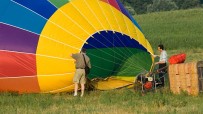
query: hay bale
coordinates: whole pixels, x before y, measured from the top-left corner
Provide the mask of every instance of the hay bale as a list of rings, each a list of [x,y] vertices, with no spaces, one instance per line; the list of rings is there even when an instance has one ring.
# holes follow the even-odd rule
[[[198,74],[191,74],[191,84],[194,85],[198,85]]]
[[[185,75],[186,79],[186,86],[189,87],[191,86],[191,78],[190,74],[187,74]]]
[[[186,79],[184,76],[185,75],[180,75],[181,79],[180,77],[180,89],[184,91],[186,91],[187,90]],[[184,78],[183,79],[183,77],[184,77]]]
[[[178,66],[180,65],[176,64],[174,66],[174,71],[177,76],[179,73],[179,71]]]
[[[189,64],[187,63],[186,63],[184,68],[185,72],[185,74],[190,74],[189,68]]]
[[[180,93],[181,89],[180,88],[181,83],[180,85],[181,81],[180,83],[180,77],[181,76],[177,75],[175,77],[175,81],[176,85],[175,83],[176,88],[176,92],[179,93]]]
[[[168,70],[169,74],[171,75],[175,74],[174,67],[174,65],[169,65]]]
[[[202,74],[198,72],[198,67],[203,67],[203,62],[194,62],[190,63],[180,64],[170,65],[169,68],[169,77],[170,85],[170,89],[173,93],[178,94],[182,91],[185,91],[189,93],[187,94],[194,95],[198,95],[200,91],[199,88],[199,75],[201,75]]]
[[[192,91],[188,94],[196,96],[199,94],[199,89],[195,88],[190,90]]]
[[[181,75],[185,75],[185,64],[179,64],[178,66],[177,64],[179,74]]]
[[[189,68],[190,74],[197,74],[198,73],[197,66],[197,62],[191,62],[193,63],[189,63],[188,70]]]

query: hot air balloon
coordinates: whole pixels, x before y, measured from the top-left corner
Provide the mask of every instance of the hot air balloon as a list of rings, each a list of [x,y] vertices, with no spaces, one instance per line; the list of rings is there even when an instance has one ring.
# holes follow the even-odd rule
[[[133,83],[136,75],[144,70],[151,70],[153,59],[152,55],[153,51],[148,41],[145,37],[140,27],[137,23],[124,7],[119,0],[4,0],[0,2],[0,91],[14,91],[32,93],[48,93],[67,92],[72,91],[74,87],[73,80],[75,69],[74,61],[70,56],[70,54],[79,52],[83,48],[87,48],[87,54],[91,60],[92,68],[88,77],[90,80],[95,79],[107,79],[98,81],[94,84],[95,88],[103,90],[112,89],[127,86]]]

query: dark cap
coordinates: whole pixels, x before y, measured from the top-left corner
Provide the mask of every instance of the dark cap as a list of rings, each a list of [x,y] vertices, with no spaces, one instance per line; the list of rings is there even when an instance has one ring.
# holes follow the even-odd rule
[[[86,49],[84,48],[82,48],[81,52],[86,53]]]

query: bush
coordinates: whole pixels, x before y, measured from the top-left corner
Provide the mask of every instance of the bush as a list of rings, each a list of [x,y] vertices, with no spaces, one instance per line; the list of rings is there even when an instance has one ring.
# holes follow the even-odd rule
[[[134,7],[129,6],[125,6],[125,7],[129,12],[131,15],[135,15],[136,13],[134,9],[132,8]]]
[[[179,8],[180,9],[186,9],[198,7],[200,6],[200,0],[173,0],[177,5]]]
[[[152,4],[152,0],[128,0],[131,5],[131,7],[132,5],[135,10],[137,14],[142,14],[147,13],[147,6],[150,4]]]
[[[170,0],[153,0],[153,4],[148,5],[147,8],[147,12],[152,12],[167,11],[174,10],[178,9],[178,8],[175,2],[174,2]]]

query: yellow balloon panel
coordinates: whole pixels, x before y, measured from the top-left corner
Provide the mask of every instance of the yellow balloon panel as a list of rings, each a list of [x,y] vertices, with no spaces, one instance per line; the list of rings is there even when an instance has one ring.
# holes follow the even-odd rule
[[[37,58],[37,74],[40,75],[54,74],[67,73],[71,73],[75,71],[75,67],[74,60],[65,60],[58,58],[53,58],[42,56],[37,55],[36,60]]]
[[[77,7],[77,9],[79,13],[80,16],[81,14],[81,17],[80,18],[84,21],[76,21],[79,23],[88,23],[90,27],[92,27],[94,30],[94,32],[98,31],[103,30],[103,26],[102,28],[101,24],[97,19],[97,18],[91,10],[92,10],[90,6],[89,6],[87,1],[83,0],[85,1],[81,0],[83,1],[74,1],[71,3],[73,7]],[[85,28],[87,27],[85,26],[83,26],[86,31],[87,30],[91,35],[91,31]]]
[[[124,19],[124,15],[117,10],[116,8],[112,7],[111,7],[113,15],[116,17],[115,19],[119,27],[119,28],[121,31],[126,33],[126,31],[129,35],[129,32],[128,32],[126,23]]]
[[[111,6],[103,2],[93,1],[87,1],[82,4],[78,1],[73,1],[75,2],[71,2],[72,6],[71,8],[69,4],[65,5],[70,7],[62,7],[62,11],[68,15],[71,19],[72,20],[77,20],[77,19],[83,17],[81,18],[85,19],[82,21],[78,20],[77,22],[82,27],[91,34],[93,34],[99,31],[103,28],[106,30],[115,30],[115,31],[123,33],[130,36],[134,38],[137,38],[135,27],[131,20],[121,13],[121,12],[114,8],[111,8]],[[82,5],[84,5],[88,3],[90,8],[90,5],[92,9],[96,9],[93,11],[96,11],[101,14],[100,16],[96,17],[92,14],[91,10],[87,9],[88,8]],[[89,30],[86,24],[89,24],[89,26],[93,27],[94,31],[88,31]],[[98,20],[104,20],[105,23],[102,22],[102,26],[98,26],[100,25],[100,22]],[[126,25],[122,24],[118,24],[120,23],[124,23],[123,19],[124,20],[125,20]],[[76,15],[75,14],[76,12],[77,14],[79,10],[80,16]],[[78,7],[78,10],[75,9],[75,7]],[[87,10],[90,10],[86,12],[83,12]],[[86,20],[86,23],[83,21]],[[73,13],[69,13],[73,11]],[[117,19],[117,20],[115,19],[116,17]],[[87,20],[91,20],[89,21],[87,21]],[[126,27],[127,25],[128,29]],[[91,22],[91,24],[90,23],[88,22]],[[101,7],[103,8],[100,8]],[[107,9],[109,10],[106,10]],[[74,11],[75,10],[77,11]]]
[[[137,37],[137,32],[135,26],[136,25],[133,25],[131,20],[129,18],[125,17],[124,20],[126,24],[127,30],[127,34],[128,32],[127,36],[128,35],[132,38],[133,38],[139,42],[138,35]]]
[[[78,38],[80,37],[78,35],[80,34],[73,34],[69,32],[68,32],[65,30],[69,28],[64,29],[60,27],[59,27],[55,24],[51,23],[53,22],[48,21],[46,24],[46,25],[41,34],[39,41],[41,44],[41,37],[46,37],[46,38],[54,40],[68,45],[73,45],[78,43],[82,43],[86,42],[85,39]],[[39,45],[38,48],[44,47],[43,46],[43,45]],[[82,30],[81,33],[83,32]],[[42,42],[45,43],[47,42]],[[54,17],[53,15],[52,17]]]
[[[140,32],[137,28],[138,33],[137,31],[137,35],[139,39],[138,40],[140,44],[142,44],[147,50],[147,41],[144,36],[142,32]],[[149,50],[148,49],[148,51],[149,51]]]
[[[41,47],[39,49],[38,47],[37,53],[43,55],[51,56],[64,59],[72,59],[70,55],[73,53],[76,53],[80,51],[79,49],[83,43],[81,42],[76,43],[78,44],[72,45],[68,44],[68,45],[56,42],[57,41],[50,40],[46,38],[45,39],[42,35],[42,37],[40,37],[40,41],[38,45]]]
[[[111,30],[110,24],[108,23],[107,18],[104,13],[104,12],[101,7],[100,2],[101,1],[95,0],[85,0],[87,5],[90,7],[93,12],[91,13],[93,13],[97,16],[94,17],[95,20],[92,22],[96,21],[97,18],[101,23],[104,28],[104,30]]]
[[[104,13],[105,17],[106,15],[107,20],[109,23],[112,30],[115,30],[121,32],[119,28],[119,26],[115,18],[118,18],[114,16],[116,15],[114,15],[112,10],[113,10],[110,5],[107,4],[103,2],[100,2],[100,4]]]
[[[73,79],[74,73],[70,74],[65,74],[65,73],[63,74],[56,74],[48,75],[38,76],[39,84],[41,91],[41,92],[45,92],[58,91],[61,89],[65,88],[65,87],[73,85]],[[69,89],[73,90],[70,88],[69,88]]]
[[[76,28],[70,28],[69,26],[69,29],[71,29],[75,31],[77,31],[79,26],[84,30],[80,32],[84,32],[87,31],[89,33],[94,33],[96,30],[92,27],[90,23],[88,23],[88,21],[83,18],[89,19],[87,18],[89,17],[84,17],[81,13],[77,8],[77,4],[80,4],[76,1],[72,1],[71,3],[67,4],[61,8],[59,9],[71,18],[67,23],[71,23],[74,24],[73,21],[76,21],[77,23],[75,27]],[[90,37],[90,36],[82,36],[80,37],[86,39]],[[91,35],[93,34],[88,34]]]
[[[65,87],[54,90],[46,92],[43,93],[53,93],[66,92],[70,92],[74,91],[74,84],[66,86]]]
[[[148,40],[146,40],[147,44],[147,48],[152,55],[154,53],[152,48]]]
[[[120,77],[115,76],[116,79],[127,81],[131,83],[134,83],[135,79],[135,77],[128,76],[130,77],[126,76],[118,76]]]
[[[115,22],[117,26],[114,26],[118,29],[120,30],[118,31],[121,31],[125,33],[127,32],[129,34],[128,30],[127,29],[127,25],[129,24],[126,23],[124,18],[126,18],[126,16],[115,8],[116,7],[110,7],[110,5],[104,2],[100,2],[103,8],[104,6],[108,7],[103,9],[105,9],[105,13],[108,14],[106,12],[110,12],[110,15],[113,17],[110,18],[110,22],[111,21]],[[132,23],[131,20],[130,23]],[[109,18],[109,15],[108,16]]]
[[[94,88],[95,87],[100,90],[110,90],[114,89],[128,86],[133,84],[134,83],[122,80],[110,78],[110,79],[104,81],[100,81],[94,84]]]
[[[113,20],[109,20],[109,24],[112,25],[119,24],[119,26],[116,26],[112,29],[118,32],[120,32],[129,36],[132,38],[133,38],[139,41],[137,34],[137,32],[141,32],[137,30],[139,29],[136,27],[135,26],[129,18],[124,15],[119,11],[115,8],[110,8],[111,7],[110,5],[103,2],[102,1],[100,5],[106,9],[107,9],[108,7],[109,10],[105,10],[104,9],[104,13],[107,15],[105,16],[110,18],[111,19],[115,19]],[[115,18],[117,18],[117,22],[118,22],[117,24]],[[109,9],[110,11],[111,10],[112,13],[107,13],[110,12]],[[124,23],[126,24],[123,24]],[[127,27],[124,27],[125,26]]]
[[[83,40],[86,40],[83,38],[87,38],[92,34],[90,34],[87,32],[85,31],[90,31],[94,30],[89,26],[91,25],[86,24],[86,26],[82,27],[82,26],[78,24],[78,21],[81,21],[81,23],[85,23],[87,22],[83,19],[75,21],[70,19],[72,18],[69,17],[69,14],[66,13],[62,10],[57,10],[59,11],[55,12],[55,15],[50,18],[50,21],[58,25],[55,25],[59,27],[57,28],[60,28],[66,32],[73,35],[73,36],[77,36],[76,39],[79,38]],[[79,17],[77,18],[81,18],[83,17]],[[72,7],[71,5],[70,7]]]

